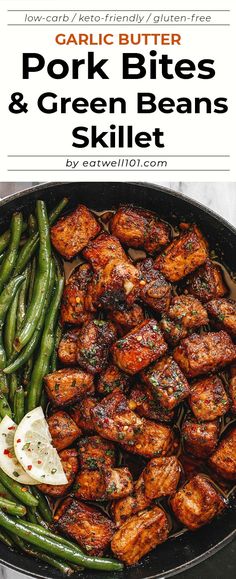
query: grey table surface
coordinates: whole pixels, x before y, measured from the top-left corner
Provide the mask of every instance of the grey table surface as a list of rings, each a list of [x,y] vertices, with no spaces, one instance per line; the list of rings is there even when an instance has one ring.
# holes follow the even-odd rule
[[[157,184],[179,191],[187,196],[200,202],[204,205],[212,209],[230,222],[236,227],[236,183],[207,183],[197,182],[193,183],[189,182],[154,182]],[[234,541],[215,554],[214,556],[200,564],[185,572],[176,576],[180,579],[236,579],[236,541]],[[34,183],[29,182],[5,183],[0,183],[0,198],[10,195],[16,191],[31,187]],[[1,566],[0,567],[0,578],[9,579],[22,579],[27,576]]]

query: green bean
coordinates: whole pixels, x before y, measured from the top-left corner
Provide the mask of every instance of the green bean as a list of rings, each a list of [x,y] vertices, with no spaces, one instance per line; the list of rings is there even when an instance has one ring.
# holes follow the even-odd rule
[[[28,390],[28,411],[34,409],[39,403],[42,390],[43,378],[47,374],[54,345],[54,331],[64,286],[64,274],[61,273],[59,267],[57,267],[57,273],[55,290],[53,294],[48,313],[45,319],[45,323],[40,345],[39,354],[34,364],[34,365]]]
[[[0,254],[0,265],[2,262],[5,257],[5,253],[1,253],[3,254]]]
[[[0,525],[10,532],[14,533],[21,538],[41,549],[62,559],[88,568],[106,571],[121,571],[123,568],[123,564],[115,560],[106,558],[92,557],[82,553],[81,550],[76,547],[70,547],[57,541],[55,536],[54,539],[41,532],[41,527],[39,531],[25,528],[25,522],[11,517],[0,511]]]
[[[18,504],[7,499],[0,497],[0,507],[3,511],[13,515],[20,516],[20,517],[25,516],[26,512],[26,510],[25,506],[21,505]]]
[[[9,401],[13,406],[15,393],[18,386],[18,378],[16,373],[12,373],[10,376],[9,381]]]
[[[52,521],[52,512],[50,508],[49,504],[44,494],[39,491],[36,487],[32,487],[32,491],[33,495],[37,498],[38,502],[38,507],[37,507],[44,520],[51,524]]]
[[[4,395],[8,396],[9,389],[8,388],[7,378],[5,374],[4,374],[2,370],[0,370],[0,390]],[[0,359],[1,357],[1,340],[0,341]],[[1,339],[1,334],[0,333],[0,337]]]
[[[40,559],[48,563],[57,569],[62,573],[67,575],[71,575],[74,572],[72,568],[68,566],[69,565],[65,562],[58,560],[51,556],[47,554],[35,549],[31,546],[26,545],[21,539],[17,538],[14,543],[22,550],[30,556]],[[14,542],[14,536],[12,536],[13,540]]]
[[[21,213],[14,213],[12,217],[11,224],[11,238],[10,242],[9,247],[5,255],[5,257],[1,265],[0,274],[0,294],[5,284],[8,282],[8,281],[14,268],[17,259],[18,251],[22,230],[23,219]]]
[[[30,507],[28,507],[27,510],[27,520],[32,523],[37,524],[38,522],[36,515],[36,508]]]
[[[24,390],[22,385],[18,385],[15,392],[14,396],[13,409],[14,417],[14,421],[18,424],[20,423],[23,418],[25,413],[24,408],[25,397]]]
[[[43,308],[47,293],[48,287],[50,267],[51,253],[50,234],[46,207],[43,201],[38,200],[36,205],[39,229],[40,241],[38,263],[38,270],[36,275],[32,299],[30,304],[21,329],[16,336],[14,342],[14,346],[17,351],[20,351],[28,343],[32,336],[42,313]]]
[[[59,344],[61,340],[62,334],[62,327],[59,319],[55,332],[55,337],[54,346],[51,358],[50,366],[50,370],[51,372],[55,372],[57,368],[57,352]]]
[[[5,487],[22,503],[27,506],[37,506],[38,502],[36,498],[28,491],[26,486],[22,485],[10,478],[7,474],[3,472],[1,468],[0,469],[0,480]]]
[[[17,314],[16,327],[17,331],[18,331],[22,324],[26,314],[27,299],[27,295],[29,287],[29,285],[31,277],[31,266],[29,262],[24,272],[25,278],[25,279],[19,291],[18,305]]]
[[[17,312],[18,306],[19,290],[16,294],[7,313],[6,318],[4,329],[4,342],[7,359],[11,356],[15,334],[16,326]],[[25,282],[25,279],[22,284],[22,287]]]
[[[12,418],[12,412],[8,402],[7,399],[1,391],[0,394],[0,417],[3,418],[7,415]]]
[[[1,253],[5,250],[8,245],[10,241],[11,235],[11,230],[7,230],[2,234],[0,236],[0,253]],[[22,225],[22,232],[24,232],[26,230],[27,226],[28,225],[24,222]]]
[[[12,356],[9,362],[10,362],[8,366],[4,368],[4,373],[11,374],[16,371],[24,365],[31,357],[35,350],[37,346],[43,329],[45,316],[47,311],[50,300],[53,285],[54,281],[55,269],[54,261],[51,259],[50,270],[50,277],[49,282],[48,293],[44,305],[41,317],[38,322],[33,336],[26,346],[19,355],[15,351]]]
[[[8,283],[0,295],[0,329],[2,329],[6,316],[8,310],[13,300],[18,289],[22,283],[24,281],[25,277],[23,274],[12,279]]]
[[[23,369],[22,382],[26,390],[30,381],[31,374],[33,366],[33,356],[31,356],[27,361]]]
[[[13,546],[13,542],[9,536],[0,529],[0,541],[2,542],[9,547],[12,547]]]
[[[1,482],[0,483],[0,497],[7,499],[12,501],[12,500],[18,504],[19,504],[15,497],[11,493],[8,489],[7,490]]]
[[[34,254],[37,248],[39,240],[39,233],[37,232],[30,238],[27,241],[21,250],[18,257],[15,267],[15,272],[14,270],[15,275],[21,273],[24,269],[28,262]],[[64,208],[68,204],[68,199],[64,197],[58,205],[49,215],[49,224],[52,225],[57,219]]]

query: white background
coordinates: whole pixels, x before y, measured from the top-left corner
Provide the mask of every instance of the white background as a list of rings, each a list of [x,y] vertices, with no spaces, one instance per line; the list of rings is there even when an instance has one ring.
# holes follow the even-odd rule
[[[78,9],[78,2],[65,0],[33,0],[1,1],[1,42],[2,46],[1,81],[1,155],[0,180],[10,180],[89,180],[168,180],[229,181],[236,180],[234,127],[235,119],[233,86],[235,86],[234,71],[234,58],[235,50],[232,40],[235,35],[235,1],[226,0],[223,9],[231,9],[230,15],[216,13],[214,22],[231,22],[230,26],[152,26],[85,26],[17,26],[7,26],[7,22],[19,22],[19,15],[8,14],[6,9],[22,8],[29,12],[33,8],[61,10]],[[159,76],[158,80],[121,80],[121,51],[126,50],[147,53],[154,47],[159,54],[166,53],[175,60],[187,58],[197,62],[203,58],[215,59],[216,77],[210,80],[193,79],[189,80],[165,80]],[[157,149],[154,145],[147,150],[134,147],[132,151],[125,149],[76,149],[72,147],[72,130],[75,126],[96,124],[101,131],[108,129],[111,123],[120,124],[133,124],[135,131],[144,130],[150,131],[159,126],[164,132],[165,149]],[[70,62],[72,58],[83,58],[88,50],[95,50],[98,59],[109,58],[109,63],[106,69],[110,75],[110,80],[86,80],[86,74],[79,81],[67,77],[63,80],[53,80],[43,71],[32,75],[30,80],[22,80],[22,52],[41,52],[48,61],[54,58],[62,58]],[[154,92],[158,97],[182,97],[207,96],[213,99],[217,97],[228,97],[229,108],[228,114],[194,115],[165,114],[136,115],[136,91]],[[180,33],[182,37],[182,46],[139,46],[124,48],[116,45],[104,47],[57,46],[54,38],[58,32],[77,34],[83,32],[96,34],[111,31],[116,35],[120,32],[143,32]],[[75,113],[44,115],[37,108],[37,98],[44,91],[51,91],[65,97],[85,96],[88,100],[94,97],[123,96],[127,101],[127,115],[116,115],[87,113],[83,115]],[[168,168],[151,171],[96,171],[91,169],[81,172],[65,169],[66,158],[77,160],[70,155],[92,155],[123,154],[135,155],[147,154],[160,156],[168,160]],[[11,92],[22,91],[30,112],[13,115],[8,110]],[[217,0],[211,1],[181,0],[181,9],[209,9],[222,9],[222,4]],[[230,157],[211,158],[207,157],[165,157],[169,155],[230,155]],[[158,10],[177,7],[175,1],[162,0],[158,5]],[[98,1],[79,2],[79,10],[98,7]],[[128,1],[128,7],[135,12],[144,7],[142,1]],[[9,157],[9,155],[62,155],[62,157]],[[157,9],[157,1],[148,0],[145,9]],[[102,0],[98,8],[105,8],[111,11],[111,2]],[[127,1],[119,1],[119,9],[127,9]],[[186,169],[199,169],[194,172]]]

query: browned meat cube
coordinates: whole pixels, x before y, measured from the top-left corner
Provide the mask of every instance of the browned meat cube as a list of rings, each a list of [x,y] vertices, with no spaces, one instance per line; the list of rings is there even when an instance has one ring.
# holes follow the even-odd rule
[[[94,320],[83,325],[77,343],[77,360],[79,365],[84,369],[93,374],[100,372],[107,363],[110,345],[116,340],[116,331],[114,326],[111,322],[107,322],[102,320]]]
[[[112,511],[115,522],[117,527],[120,527],[123,523],[126,520],[133,515],[149,506],[151,501],[148,498],[145,493],[145,488],[144,484],[143,475],[141,474],[138,480],[134,484],[134,489],[132,494],[122,499],[115,501],[112,505]]]
[[[215,452],[212,455],[209,460],[210,465],[219,475],[225,479],[236,480],[236,428],[234,428],[225,436],[224,436]]]
[[[64,334],[59,344],[57,354],[59,359],[62,364],[67,365],[74,366],[77,362],[77,344],[78,336],[81,328],[76,328],[71,330],[70,330]]]
[[[173,494],[176,490],[181,474],[181,466],[178,460],[175,456],[154,458],[148,463],[143,472],[145,491],[146,496],[151,500]]]
[[[206,458],[210,456],[216,448],[218,440],[219,434],[219,425],[218,421],[200,422],[193,418],[187,418],[184,423],[181,431],[184,442],[184,446],[187,452],[197,457],[202,458]]]
[[[122,468],[104,469],[104,478],[105,482],[106,494],[107,499],[113,500],[121,499],[130,495],[133,491],[133,481],[131,473],[127,467]]]
[[[105,438],[122,443],[126,441],[133,441],[138,435],[143,426],[143,420],[130,409],[128,400],[118,387],[112,393],[107,396],[99,403],[95,407],[91,412],[92,416],[93,416],[95,428],[98,433]]]
[[[149,420],[143,419],[144,423],[143,427],[141,431],[134,440],[130,440],[122,444],[126,450],[133,453],[138,454],[147,458],[151,458],[157,456],[165,456],[169,454],[173,453],[174,447],[176,443],[174,439],[173,431],[168,427],[164,425],[153,422]]]
[[[197,227],[194,225],[188,229],[188,230],[172,241],[172,242],[160,256],[158,256],[155,262],[155,266],[162,272],[166,279],[172,282],[178,281],[193,271],[204,263],[208,256],[208,247],[206,241]]]
[[[102,514],[101,511],[93,507],[87,505],[75,499],[69,498],[60,506],[54,518],[59,529],[73,539],[87,552],[91,555],[102,555],[105,550],[108,546],[112,538],[114,530],[114,525],[111,520]]]
[[[229,392],[231,400],[231,412],[232,410],[233,414],[236,414],[236,366],[233,366],[231,369],[231,378],[229,384]]]
[[[132,565],[136,563],[145,555],[159,544],[163,543],[168,538],[169,530],[169,525],[167,516],[163,510],[156,506],[149,510],[142,511],[128,519],[113,536],[111,544],[111,547],[114,554],[128,565]]]
[[[92,289],[92,296],[93,306],[102,307],[108,309],[123,309],[124,307],[128,308],[133,305],[138,296],[140,287],[140,276],[136,267],[128,261],[112,259],[106,264],[101,272],[100,272],[96,282]]]
[[[155,319],[147,319],[124,337],[116,342],[113,347],[113,356],[115,364],[119,366],[120,369],[129,374],[133,374],[137,373],[154,361],[164,355],[167,349],[167,345],[163,338],[159,327]]]
[[[92,277],[92,270],[90,265],[86,264],[82,264],[74,270],[68,282],[65,286],[63,293],[61,307],[61,319],[63,323],[80,325],[91,318],[91,313],[86,310],[86,301],[87,289]]]
[[[61,369],[45,376],[44,381],[47,394],[54,406],[62,406],[71,404],[85,397],[86,395],[94,393],[93,375],[87,373],[80,369],[73,369]]]
[[[182,339],[186,337],[191,329],[199,327],[208,324],[208,317],[207,312],[199,300],[189,295],[181,295],[173,298],[171,304],[168,314],[163,316],[160,322],[160,326],[165,338],[171,345],[175,345]]]
[[[94,215],[83,205],[79,205],[76,210],[58,220],[55,225],[51,227],[51,240],[53,245],[56,249],[65,259],[70,260],[84,248],[90,240],[94,238],[100,231],[101,227]]]
[[[68,449],[60,452],[59,455],[62,462],[63,468],[67,478],[68,483],[63,485],[51,485],[43,484],[37,485],[39,489],[45,494],[49,495],[50,497],[55,498],[62,496],[67,492],[73,483],[78,469],[78,454],[76,449]]]
[[[172,356],[166,356],[158,361],[153,365],[142,372],[142,378],[147,385],[151,389],[161,406],[170,410],[171,410],[189,395],[189,388],[187,380]]]
[[[162,221],[160,221],[154,213],[150,211],[136,207],[128,206],[121,206],[115,214],[110,222],[111,226],[111,231],[123,244],[133,248],[144,248],[144,250],[151,254],[157,251],[168,243],[170,239],[170,229],[168,225]]]
[[[113,365],[109,365],[106,369],[102,371],[99,377],[97,385],[97,389],[98,393],[104,396],[108,394],[114,390],[114,389],[119,388],[125,392],[128,388],[130,384],[130,376],[121,371],[117,366]]]
[[[204,265],[203,265],[192,274],[187,281],[188,291],[202,302],[206,302],[212,299],[217,298],[223,297],[228,291],[223,279],[222,272],[219,266],[212,262],[208,258]]]
[[[105,496],[105,490],[106,490],[103,472],[94,469],[92,473],[90,469],[84,469],[79,472],[76,478],[74,489],[74,494],[76,498],[82,500],[97,501],[104,500]]]
[[[84,257],[90,262],[95,272],[101,273],[110,260],[115,260],[124,262],[129,260],[119,241],[116,237],[104,232],[95,239],[89,243],[83,252]]]
[[[229,400],[221,380],[218,376],[214,375],[209,376],[209,377],[199,380],[192,385],[189,398],[189,404],[195,417],[199,420],[203,421],[214,420],[224,415],[229,409]]]
[[[223,298],[219,299],[215,299],[209,302],[206,307],[210,317],[214,322],[217,328],[223,329],[227,332],[233,336],[236,336],[236,303],[234,300]]]
[[[168,422],[172,421],[174,415],[173,411],[162,407],[157,401],[154,397],[151,391],[147,386],[142,384],[139,384],[132,389],[129,397],[130,401],[129,405],[131,409],[141,416],[149,419],[158,421],[163,422]]]
[[[91,409],[97,404],[97,400],[92,397],[87,397],[82,400],[79,404],[75,404],[71,410],[70,408],[70,413],[73,419],[79,428],[84,432],[94,432],[95,428],[94,427],[93,420],[91,414]]]
[[[66,412],[62,411],[58,411],[47,419],[49,430],[52,437],[53,446],[58,450],[63,450],[69,446],[81,435],[81,431],[76,424],[72,418]]]
[[[180,345],[176,347],[173,354],[175,359],[185,374],[189,377],[193,377],[216,370],[233,362],[236,358],[236,348],[228,334],[223,331],[218,332],[211,332],[200,335],[194,334],[181,341]]]
[[[97,435],[89,436],[82,438],[78,441],[78,449],[80,464],[82,470],[87,470],[94,471],[99,470],[102,468],[113,468],[115,461],[115,453],[113,444],[109,441],[104,439]]]
[[[164,277],[162,273],[155,268],[154,262],[152,258],[149,258],[142,261],[137,264],[141,277],[141,282],[140,299],[142,300],[151,307],[157,312],[167,312],[169,308],[170,304],[171,296],[171,286]]]
[[[208,523],[219,513],[224,509],[225,505],[222,497],[205,477],[199,474],[194,477],[183,487],[178,490],[170,502],[173,511],[175,515],[183,524],[185,526],[191,530],[194,530]]]
[[[129,308],[124,308],[120,310],[110,310],[108,314],[109,319],[115,323],[118,333],[122,336],[130,331],[138,325],[144,321],[144,313],[140,305],[135,304]]]

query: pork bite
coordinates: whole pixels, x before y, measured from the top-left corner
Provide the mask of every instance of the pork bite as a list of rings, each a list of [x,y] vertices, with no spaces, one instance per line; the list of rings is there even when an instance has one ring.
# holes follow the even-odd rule
[[[103,468],[113,468],[115,463],[115,450],[113,444],[109,441],[104,439],[97,435],[80,438],[78,442],[78,452],[81,470],[88,470],[93,471],[100,470]]]
[[[131,375],[137,373],[154,361],[164,355],[167,349],[167,345],[163,338],[161,331],[155,319],[147,319],[124,337],[116,342],[113,347],[113,358],[116,365],[125,372]]]
[[[93,417],[95,427],[97,432],[103,437],[123,444],[126,441],[134,440],[143,427],[143,420],[130,409],[128,400],[118,387],[112,393],[107,396],[99,403],[95,407],[91,412]]]
[[[85,259],[89,261],[92,266],[94,271],[98,273],[101,273],[105,267],[111,260],[115,260],[124,262],[129,260],[119,241],[116,237],[103,232],[97,238],[90,242],[84,250],[83,255]]]
[[[122,499],[113,502],[112,507],[112,512],[116,525],[116,527],[120,527],[123,523],[133,515],[142,510],[146,508],[150,505],[151,501],[145,494],[145,489],[143,475],[141,474],[138,480],[135,481],[132,494]]]
[[[97,391],[100,395],[105,396],[113,391],[114,389],[119,388],[124,392],[128,389],[131,380],[129,375],[123,372],[115,365],[111,364],[106,369],[102,371],[99,377],[97,385]]]
[[[218,440],[219,436],[219,424],[217,420],[206,422],[199,422],[193,418],[187,418],[184,422],[182,426],[181,432],[184,442],[184,446],[186,451],[194,456],[201,458],[206,458],[210,456],[214,451],[217,445]]]
[[[68,331],[64,334],[58,346],[57,355],[60,361],[63,365],[67,365],[71,366],[76,365],[77,361],[77,344],[78,336],[81,328],[76,328]]]
[[[229,393],[231,401],[231,412],[234,414],[236,414],[236,366],[233,366],[231,369],[231,376],[229,384]]]
[[[178,447],[177,441],[175,441],[173,431],[168,427],[162,424],[158,424],[149,420],[143,419],[144,421],[142,431],[133,439],[121,443],[126,450],[132,453],[140,455],[147,458],[151,458],[157,456],[165,456],[174,452],[176,443]]]
[[[88,243],[92,239],[100,232],[101,227],[93,213],[91,213],[85,205],[80,205],[71,213],[63,217],[56,222],[56,224],[51,227],[51,240],[53,245],[56,249],[65,259],[70,260],[82,250]]]
[[[228,290],[223,278],[222,272],[219,266],[214,263],[209,259],[207,259],[204,265],[199,268],[191,275],[187,281],[187,285],[188,291],[202,302],[204,303],[216,298],[221,298],[226,294]]]
[[[95,428],[94,429],[93,419],[91,415],[91,411],[97,403],[96,399],[92,397],[87,397],[82,400],[79,404],[75,404],[70,410],[70,414],[72,418],[76,424],[83,432],[87,433],[94,432]]]
[[[199,420],[203,421],[214,420],[224,415],[229,409],[229,400],[221,380],[218,376],[213,375],[196,382],[192,385],[189,398],[189,404],[195,417]]]
[[[163,422],[171,422],[174,416],[174,412],[161,406],[153,395],[152,391],[146,385],[142,384],[137,384],[131,391],[129,397],[130,402],[129,403],[130,408],[136,412],[139,416],[158,421]]]
[[[199,300],[198,300],[192,296],[185,295],[181,295],[173,298],[167,315],[163,315],[160,322],[160,326],[165,338],[171,345],[175,345],[182,339],[186,337],[191,329],[200,327],[209,323],[207,312]]]
[[[73,369],[62,369],[49,374],[45,376],[44,381],[47,394],[54,406],[63,406],[69,405],[85,397],[86,395],[94,393],[94,387],[92,375],[80,369]]]
[[[118,334],[122,336],[130,331],[138,325],[144,321],[144,313],[142,308],[139,304],[135,304],[129,308],[125,307],[119,310],[110,310],[108,313],[108,317],[115,325],[117,329]]]
[[[40,491],[49,496],[55,498],[62,496],[69,490],[73,483],[75,479],[76,474],[78,471],[78,454],[76,449],[67,449],[59,452],[59,454],[62,464],[67,480],[67,484],[61,485],[53,485],[41,484],[36,486]]]
[[[81,435],[81,431],[76,424],[72,418],[66,412],[62,411],[58,411],[47,419],[49,430],[52,437],[52,442],[54,447],[58,450],[63,450],[69,446]]]
[[[140,291],[139,296],[142,301],[148,305],[157,312],[167,312],[169,308],[170,304],[171,296],[171,287],[170,283],[166,280],[162,273],[155,268],[153,258],[148,258],[138,263],[137,267],[140,273],[141,278],[140,287]]]
[[[210,301],[207,305],[207,310],[211,319],[215,323],[216,327],[224,330],[233,336],[236,336],[236,302],[231,299],[222,298],[220,299],[215,299]]]
[[[103,473],[99,470],[93,470],[91,473],[91,469],[82,469],[78,474],[76,478],[75,484],[73,488],[74,494],[75,497],[80,500],[91,501],[100,501],[105,499],[105,490],[106,490],[104,477]]]
[[[229,433],[224,436],[220,443],[218,447],[212,455],[209,460],[209,464],[213,470],[215,470],[219,475],[225,479],[232,480],[236,480],[236,428],[233,428]]]
[[[83,325],[77,341],[77,360],[79,365],[84,369],[92,374],[94,374],[102,371],[108,360],[109,349],[116,338],[116,331],[114,326],[111,322],[107,322],[102,320],[93,320]]]
[[[91,555],[96,555],[101,556],[109,545],[114,532],[114,524],[108,517],[104,516],[99,509],[87,505],[75,499],[70,498],[65,500],[58,510],[54,518],[57,526],[60,530],[78,543],[85,551]]]
[[[170,229],[168,225],[159,219],[155,214],[150,211],[136,207],[128,206],[121,206],[110,221],[111,233],[116,236],[123,244],[133,248],[142,248],[149,253],[153,253],[156,252],[168,243],[170,239]]]
[[[86,310],[86,301],[87,289],[92,277],[92,270],[90,264],[81,264],[73,272],[64,288],[61,306],[61,320],[63,324],[75,324],[80,326],[86,321],[91,318],[91,313]]]
[[[178,485],[181,473],[181,466],[178,460],[174,455],[169,457],[154,458],[148,463],[143,472],[143,476],[146,496],[151,500],[170,495],[174,493]]]
[[[194,334],[182,340],[179,345],[175,348],[173,356],[176,361],[187,377],[193,377],[219,369],[233,362],[236,358],[236,348],[228,334],[223,331],[218,332],[211,332],[200,335]]]
[[[199,229],[194,224],[184,233],[172,241],[172,242],[166,249],[155,261],[155,267],[160,270],[168,281],[172,282],[176,282],[183,278],[200,266],[205,262],[208,256],[208,247],[207,243]]]
[[[140,276],[136,267],[130,262],[113,259],[108,262],[98,276],[95,284],[93,288],[93,294],[94,306],[101,307],[110,310],[117,309],[130,308],[138,297],[140,285]]]
[[[128,565],[132,565],[136,563],[151,550],[163,542],[168,538],[169,530],[169,526],[167,516],[163,510],[156,506],[149,510],[142,511],[128,519],[113,536],[111,544],[111,547],[114,554]]]
[[[190,391],[188,383],[184,375],[175,361],[172,356],[166,356],[158,361],[153,365],[142,372],[142,379],[145,383],[149,387],[161,406],[169,410],[171,410],[188,396]]]
[[[223,510],[225,506],[224,501],[220,493],[216,491],[212,484],[204,476],[199,474],[194,477],[183,487],[178,490],[170,502],[172,510],[177,518],[181,521],[184,526],[193,531],[208,523],[219,513]]]

